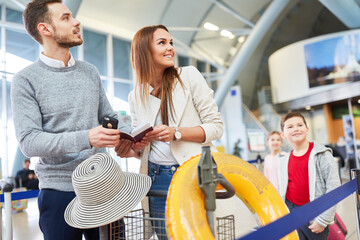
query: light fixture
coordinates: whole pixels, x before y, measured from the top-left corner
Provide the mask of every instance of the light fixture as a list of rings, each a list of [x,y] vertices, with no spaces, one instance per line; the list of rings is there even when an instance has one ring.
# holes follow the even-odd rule
[[[359,98],[357,102],[360,104],[360,100]]]
[[[311,106],[307,106],[306,105],[305,110],[311,110]]]
[[[239,43],[243,43],[245,40],[245,36],[240,36],[238,39],[238,41]]]
[[[211,23],[207,22],[203,25],[205,29],[212,31],[218,31],[219,29],[219,27]]]
[[[229,31],[224,29],[224,30],[221,31],[220,34],[221,35],[224,37],[229,37],[227,38],[233,39],[234,37],[234,35]]]
[[[232,56],[234,56],[236,54],[237,50],[237,48],[233,47],[232,46],[229,50],[229,54]]]

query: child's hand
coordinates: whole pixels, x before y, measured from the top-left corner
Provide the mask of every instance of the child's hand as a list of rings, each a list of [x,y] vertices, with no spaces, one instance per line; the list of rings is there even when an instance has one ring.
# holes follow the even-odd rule
[[[309,227],[310,230],[314,233],[320,233],[324,231],[325,227],[324,227],[320,225],[315,221],[313,221],[313,222]]]

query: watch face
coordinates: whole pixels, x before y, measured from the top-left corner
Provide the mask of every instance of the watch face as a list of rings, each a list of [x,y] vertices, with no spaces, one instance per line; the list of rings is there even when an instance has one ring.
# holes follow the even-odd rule
[[[178,131],[176,131],[175,133],[175,137],[178,141],[181,137],[181,133]]]

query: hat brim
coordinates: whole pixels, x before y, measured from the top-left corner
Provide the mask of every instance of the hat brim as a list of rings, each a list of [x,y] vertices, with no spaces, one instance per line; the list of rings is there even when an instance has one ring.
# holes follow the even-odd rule
[[[108,201],[98,205],[86,205],[80,202],[78,198],[76,197],[69,203],[65,211],[64,216],[66,222],[73,227],[82,229],[93,228],[105,225],[115,221],[121,218],[135,208],[138,203],[145,197],[151,186],[151,178],[145,175],[127,172],[124,172],[125,178],[125,182],[117,194],[113,198],[108,200]]]

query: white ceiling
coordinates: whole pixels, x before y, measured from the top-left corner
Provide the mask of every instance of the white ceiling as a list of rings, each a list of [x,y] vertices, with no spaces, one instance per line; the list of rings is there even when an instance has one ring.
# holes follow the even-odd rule
[[[228,58],[230,49],[237,44],[237,39],[240,35],[232,39],[220,36],[220,30],[224,29],[232,30],[234,34],[244,29],[251,30],[252,26],[250,26],[241,20],[241,17],[255,24],[254,20],[266,7],[271,0],[227,0],[225,1],[213,0],[105,0],[68,0],[63,2],[78,1],[82,1],[77,16],[84,26],[90,27],[99,30],[112,30],[114,34],[131,39],[133,34],[143,26],[159,24],[163,24],[168,27],[175,40],[178,45],[180,52],[188,53],[193,50],[191,54],[207,60],[217,65],[226,65],[226,59]],[[0,0],[0,3],[4,3],[12,8],[18,8],[27,4],[30,0]],[[207,31],[202,27],[205,22],[210,22],[220,27],[219,31],[215,32]]]
[[[106,33],[111,33],[119,37],[131,40],[135,32],[144,26],[158,24],[166,25],[174,38],[176,52],[198,57],[224,69],[230,65],[234,54],[236,54],[243,44],[238,43],[239,32],[244,31],[250,33],[252,28],[273,0],[81,0],[63,0],[64,4],[82,1],[76,17],[87,28]],[[341,15],[351,16],[360,11],[358,0],[348,0],[347,3],[351,2],[352,6],[335,7],[337,14],[330,7],[339,0],[288,0],[289,4],[276,20],[255,51],[250,57],[245,67],[239,75],[237,80],[242,88],[244,102],[251,107],[256,99],[257,91],[263,86],[269,85],[269,79],[267,65],[267,58],[271,53],[284,46],[294,42],[318,35],[348,29],[341,22],[346,22]],[[231,30],[237,37],[231,39],[220,36],[219,31],[213,32],[204,30],[203,25],[206,21],[217,25],[221,29]],[[0,0],[0,4],[5,4],[10,7],[22,10],[20,6],[24,6],[31,0]]]

